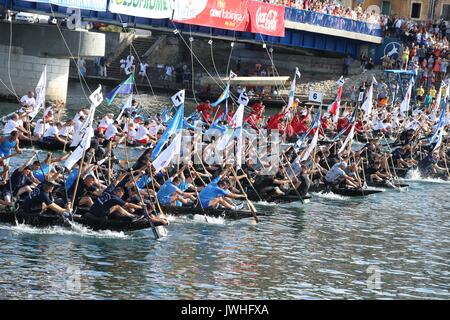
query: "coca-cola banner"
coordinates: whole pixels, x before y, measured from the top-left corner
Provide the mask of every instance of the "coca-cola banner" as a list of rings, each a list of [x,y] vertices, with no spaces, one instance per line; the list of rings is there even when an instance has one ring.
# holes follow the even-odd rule
[[[285,14],[285,7],[283,6],[274,5],[257,1],[249,1],[248,5],[248,9],[250,21],[248,31],[254,33],[258,33],[271,36],[275,36],[284,37],[285,33],[285,22],[284,18]]]
[[[217,28],[239,31],[246,31],[248,26],[249,20],[247,9],[249,2],[248,0],[197,0],[193,1],[180,0],[175,1],[174,20],[178,22]]]

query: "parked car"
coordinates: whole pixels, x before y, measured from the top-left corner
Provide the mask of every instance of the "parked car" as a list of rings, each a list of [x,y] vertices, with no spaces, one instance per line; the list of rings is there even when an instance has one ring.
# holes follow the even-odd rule
[[[39,23],[39,15],[25,12],[20,12],[15,15],[15,20],[18,21],[30,23]]]

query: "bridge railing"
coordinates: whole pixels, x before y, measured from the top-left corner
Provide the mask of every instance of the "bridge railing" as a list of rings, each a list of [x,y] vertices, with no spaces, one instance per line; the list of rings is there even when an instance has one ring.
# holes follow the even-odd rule
[[[301,23],[313,25],[352,32],[364,34],[379,37],[383,37],[383,32],[381,26],[377,24],[361,21],[325,14],[304,10],[288,7],[285,8],[285,20]]]

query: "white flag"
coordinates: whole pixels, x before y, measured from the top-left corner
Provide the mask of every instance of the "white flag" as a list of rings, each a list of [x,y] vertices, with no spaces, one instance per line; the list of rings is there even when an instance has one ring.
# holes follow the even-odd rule
[[[220,139],[217,144],[217,148],[219,151],[224,150],[230,141],[233,136],[235,132],[235,129],[237,129],[241,128],[243,123],[244,109],[244,105],[240,104],[236,112],[230,122],[229,127],[222,137]]]
[[[340,149],[339,148],[338,154],[342,153],[353,138],[354,136],[355,127],[355,123],[354,123],[348,135]]]
[[[92,125],[87,128],[86,129],[86,133],[84,134],[82,142],[80,144],[65,162],[65,167],[69,170],[71,170],[76,163],[82,158],[84,152],[90,148],[91,143],[91,139],[94,135]]]
[[[132,106],[133,95],[131,93],[129,97],[121,109],[120,113],[119,114],[119,115],[116,120],[119,121],[121,118],[125,110],[131,108]]]
[[[47,78],[47,65],[45,65],[45,66],[35,90],[36,96],[36,102],[32,112],[30,114],[31,119],[34,119],[40,110],[40,109],[44,107],[45,103],[46,88]]]
[[[413,79],[411,79],[405,96],[400,106],[400,112],[403,116],[409,110],[410,106],[411,96],[412,90],[414,83]],[[438,104],[437,105],[438,107]]]
[[[238,103],[241,105],[247,106],[249,102],[249,98],[245,88],[244,88],[241,93],[238,99]]]
[[[183,89],[175,94],[175,95],[171,97],[171,99],[175,107],[177,107],[184,103],[185,99],[185,89]]]
[[[300,75],[301,75],[298,68],[296,68],[293,80],[291,81],[291,85],[289,93],[288,103],[287,110],[285,111],[289,111],[292,106],[293,106],[295,93],[296,85],[296,81],[297,75],[300,79]]]
[[[306,161],[309,157],[317,145],[319,132],[320,128],[321,127],[317,128],[313,138],[308,148],[305,153],[304,153],[302,158],[301,161]]]
[[[95,107],[99,106],[102,102],[103,101],[103,97],[102,88],[100,84],[99,86],[89,97],[89,99],[94,106],[95,104]]]
[[[373,81],[369,89],[366,100],[365,101],[361,107],[364,111],[365,113],[365,119],[368,119],[371,113],[373,105]]]
[[[91,105],[91,106],[88,117],[87,118],[82,125],[79,130],[74,133],[72,139],[71,147],[75,147],[78,146],[83,139],[84,135],[86,134],[87,130],[88,127],[92,127],[92,125],[94,118],[94,114],[96,109],[96,105]]]
[[[230,73],[229,78],[231,80],[237,78],[237,74],[236,74],[232,71],[230,69]]]
[[[180,154],[181,148],[181,140],[182,136],[179,132],[175,137],[171,143],[165,150],[161,152],[157,158],[152,162],[153,167],[155,168],[156,172],[157,173],[164,168],[165,168],[170,164],[172,160],[175,156]]]

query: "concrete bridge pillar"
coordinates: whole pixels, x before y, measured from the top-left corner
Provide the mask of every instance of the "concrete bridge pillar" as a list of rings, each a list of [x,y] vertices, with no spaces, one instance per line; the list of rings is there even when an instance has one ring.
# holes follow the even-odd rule
[[[34,90],[45,65],[47,65],[47,99],[66,101],[70,59],[71,55],[88,58],[104,56],[105,52],[105,34],[84,31],[72,31],[64,29],[62,33],[69,49],[67,48],[59,31],[56,26],[10,23],[0,23],[0,79],[20,97],[30,90]],[[5,97],[12,96],[11,92],[0,82],[0,96]],[[12,40],[10,48],[10,34],[12,26]]]

